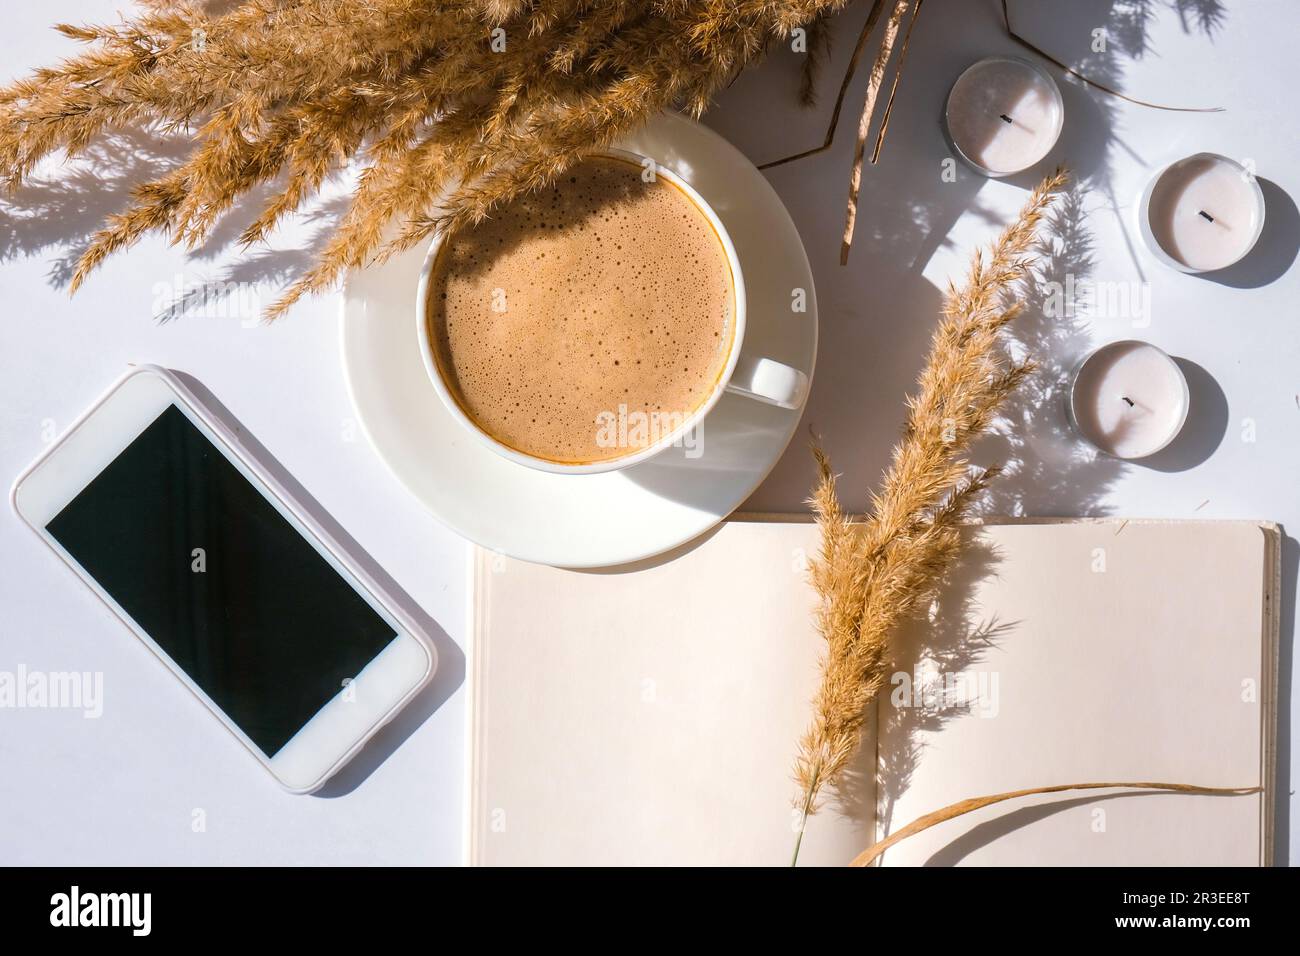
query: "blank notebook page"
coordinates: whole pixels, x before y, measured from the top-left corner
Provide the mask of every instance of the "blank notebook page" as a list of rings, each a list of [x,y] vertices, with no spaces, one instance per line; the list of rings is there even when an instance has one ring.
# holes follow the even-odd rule
[[[975,536],[967,572],[942,594],[933,611],[958,626],[913,625],[902,642],[910,652],[899,668],[925,677],[927,660],[942,661],[962,629],[978,629],[975,640],[960,641],[967,682],[950,689],[961,708],[935,714],[882,697],[876,710],[881,720],[878,824],[885,834],[930,811],[971,796],[1045,785],[1099,781],[1155,781],[1221,787],[1264,785],[1273,705],[1275,532],[1246,522],[1135,522],[994,525]],[[885,864],[1259,865],[1266,857],[1268,800],[1262,795],[1218,797],[1164,793],[1075,793],[1035,797],[991,807],[905,840],[886,853]]]
[[[787,864],[795,836],[793,764],[797,742],[809,723],[822,643],[811,622],[816,603],[805,569],[819,542],[816,527],[804,521],[729,521],[692,549],[621,572],[583,573],[532,565],[480,551],[476,560],[470,860],[484,864]],[[1254,786],[1267,777],[1276,623],[1270,607],[1277,534],[1250,522],[1105,522],[995,524],[972,530],[962,566],[926,613],[899,635],[889,681],[879,701],[881,745],[869,734],[844,789],[810,820],[799,859],[804,865],[847,863],[879,835],[955,800],[1016,788],[1091,780],[1164,780],[1220,786]],[[1033,798],[986,809],[905,841],[887,853],[885,863],[1259,863],[1265,855],[1268,801],[1260,797],[1116,796],[1103,792]]]

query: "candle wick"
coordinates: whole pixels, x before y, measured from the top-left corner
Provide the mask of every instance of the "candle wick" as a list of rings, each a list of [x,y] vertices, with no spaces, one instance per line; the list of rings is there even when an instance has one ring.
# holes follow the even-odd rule
[[[1215,218],[1204,210],[1200,210],[1199,215],[1204,218],[1211,223],[1215,222]]]
[[[1006,113],[1001,113],[1000,117],[1003,121],[1009,124],[1013,122],[1012,118]]]
[[[1122,400],[1127,403],[1131,407],[1135,407],[1135,402],[1127,396],[1121,396]]]

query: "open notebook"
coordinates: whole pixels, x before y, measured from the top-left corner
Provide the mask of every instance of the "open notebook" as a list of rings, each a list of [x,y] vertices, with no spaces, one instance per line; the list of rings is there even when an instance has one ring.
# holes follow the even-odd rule
[[[1226,797],[1100,791],[1033,797],[986,808],[907,839],[886,852],[884,865],[967,864],[1259,865],[1270,862],[1280,549],[1277,527],[1249,522],[1099,521],[1019,521],[971,527],[964,561],[931,608],[899,637],[896,663],[847,787],[808,822],[800,864],[840,864],[918,816],[968,797],[1030,787],[1090,781],[1170,781],[1221,787],[1264,786],[1263,794]],[[786,864],[795,838],[792,766],[796,743],[808,723],[822,644],[810,617],[816,599],[806,580],[807,557],[817,552],[817,529],[805,520],[730,520],[691,550],[621,572],[585,573],[535,566],[481,551],[476,559],[470,860],[479,864]]]

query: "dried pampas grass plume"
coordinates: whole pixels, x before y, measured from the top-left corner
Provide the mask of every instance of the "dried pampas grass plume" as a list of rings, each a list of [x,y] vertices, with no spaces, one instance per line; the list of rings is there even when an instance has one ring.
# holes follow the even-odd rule
[[[885,680],[890,635],[931,594],[960,551],[959,529],[974,499],[998,473],[996,468],[972,469],[963,457],[972,442],[987,429],[1001,406],[1032,368],[1027,362],[1010,359],[1001,347],[1001,332],[1021,309],[1010,297],[1013,286],[1030,275],[1038,225],[1068,178],[1060,169],[1035,189],[1016,220],[994,242],[987,257],[976,252],[963,287],[948,287],[942,320],[932,336],[930,353],[908,405],[906,424],[880,491],[873,496],[869,513],[859,521],[843,513],[829,460],[819,446],[813,444],[820,477],[811,500],[821,531],[821,550],[811,569],[811,581],[820,599],[817,624],[826,644],[811,724],[800,743],[794,771],[803,815],[794,853],[796,862],[807,817],[816,812],[825,789],[836,785],[858,748],[869,710]]]
[[[453,229],[480,221],[499,205],[550,182],[583,157],[625,135],[665,108],[682,108],[698,116],[719,89],[798,28],[811,29],[819,50],[825,18],[841,10],[848,0],[325,0],[249,0],[214,7],[185,0],[149,0],[142,11],[116,25],[57,27],[90,49],[0,89],[0,181],[16,189],[42,159],[59,152],[75,157],[100,136],[131,123],[193,133],[197,147],[184,161],[135,191],[131,207],[108,221],[81,258],[72,283],[74,290],[106,257],[157,231],[190,248],[201,245],[236,202],[259,185],[274,183],[273,196],[241,240],[256,244],[315,195],[330,174],[351,162],[361,167],[350,205],[320,259],[267,313],[274,318],[301,296],[328,289],[343,272],[419,243],[438,228]]]

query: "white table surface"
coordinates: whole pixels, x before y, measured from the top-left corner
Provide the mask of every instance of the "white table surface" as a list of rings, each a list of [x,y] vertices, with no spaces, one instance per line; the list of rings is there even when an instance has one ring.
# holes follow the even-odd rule
[[[225,227],[211,248],[189,257],[157,237],[110,261],[72,301],[65,291],[66,259],[166,145],[116,142],[93,158],[91,175],[46,181],[0,210],[0,394],[0,474],[8,482],[131,361],[161,363],[196,376],[438,625],[445,667],[437,684],[320,796],[286,796],[6,509],[0,519],[0,671],[102,671],[105,709],[97,721],[66,710],[0,710],[0,863],[63,864],[274,863],[453,863],[461,858],[466,720],[465,656],[468,544],[433,520],[384,467],[357,428],[341,376],[336,296],[313,299],[270,328],[250,321],[254,295],[265,304],[312,239],[308,223],[251,260],[236,259]],[[1072,164],[1083,180],[1052,275],[1150,286],[1150,326],[1130,314],[1023,321],[1020,335],[1050,371],[1069,366],[1093,341],[1145,337],[1188,363],[1195,405],[1187,434],[1151,467],[1087,461],[1060,433],[1059,407],[1036,386],[1008,436],[986,442],[980,457],[1018,463],[993,500],[999,513],[1269,519],[1300,528],[1300,360],[1298,237],[1297,115],[1288,79],[1300,14],[1290,0],[1152,0],[1144,5],[1072,0],[1018,0],[1012,14],[1038,43],[1135,96],[1162,103],[1228,107],[1216,114],[1156,112],[1063,81],[1067,129],[1052,157]],[[915,31],[881,164],[866,170],[856,243],[848,268],[836,264],[852,136],[865,78],[855,80],[833,151],[768,173],[800,227],[816,272],[823,338],[807,419],[823,434],[852,506],[861,508],[886,461],[902,415],[901,398],[920,366],[945,281],[962,270],[972,244],[989,240],[1018,205],[1034,176],[994,183],[959,167],[956,182],[943,182],[944,141],[938,121],[947,89],[960,70],[984,54],[1018,51],[1002,33],[995,0],[930,0]],[[1185,276],[1160,267],[1141,248],[1131,221],[1136,196],[1155,167],[1202,149],[1253,160],[1266,187],[1269,223],[1259,249],[1240,267],[1217,279]],[[794,102],[799,57],[782,49],[728,90],[707,121],[759,163],[817,143],[866,6],[860,2],[838,20],[820,106],[805,112]],[[7,78],[71,52],[72,44],[47,29],[54,21],[109,20],[126,4],[105,0],[49,0],[8,6],[0,39],[0,73]],[[1284,575],[1278,860],[1300,847],[1289,825],[1297,542],[1287,537]],[[814,474],[807,450],[797,441],[746,508],[785,512],[800,508]],[[154,319],[172,286],[218,281],[254,282],[165,324]],[[1089,52],[1098,26],[1109,26],[1107,51]],[[1147,7],[1150,19],[1123,21],[1119,8]],[[1218,23],[1207,36],[1197,15],[1218,10]]]

